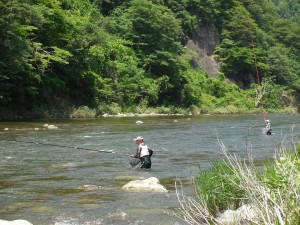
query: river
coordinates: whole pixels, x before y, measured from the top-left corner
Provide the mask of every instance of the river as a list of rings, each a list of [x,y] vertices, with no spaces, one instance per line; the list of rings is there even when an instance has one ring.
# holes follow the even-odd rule
[[[254,160],[258,162],[263,162],[273,157],[275,153],[275,148],[281,143],[290,146],[293,133],[299,135],[299,115],[269,115],[274,134],[270,136],[263,135],[261,131],[264,125],[261,115],[203,115],[194,117],[184,116],[168,116],[109,118],[66,120],[54,120],[11,122],[0,122],[0,219],[9,220],[24,219],[36,225],[83,225],[112,224],[116,225],[135,224],[186,224],[180,220],[169,216],[167,212],[179,206],[176,196],[174,183],[178,178],[183,184],[183,190],[188,195],[193,196],[191,184],[193,177],[199,173],[199,167],[208,168],[212,161],[223,158],[222,154],[219,149],[218,140],[222,141],[229,151],[243,157],[247,156],[247,150],[251,149]],[[128,164],[129,156],[135,152],[136,147],[133,139],[139,135],[143,136],[145,143],[151,147],[154,151],[151,171],[142,171],[133,168]],[[139,179],[157,177],[160,181],[169,191],[168,193],[135,193],[122,191],[121,187],[132,179]],[[59,129],[47,129],[42,126],[47,123],[56,125]],[[82,185],[94,185],[95,189],[84,189]],[[137,119],[143,121],[141,125],[136,124]]]

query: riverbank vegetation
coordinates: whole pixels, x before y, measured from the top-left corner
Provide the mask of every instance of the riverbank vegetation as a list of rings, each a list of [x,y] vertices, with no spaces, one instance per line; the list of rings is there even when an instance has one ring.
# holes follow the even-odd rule
[[[220,143],[221,149],[225,156],[225,160],[213,163],[210,169],[202,171],[194,179],[194,187],[195,193],[198,198],[195,200],[189,197],[185,196],[180,192],[180,188],[176,189],[181,207],[175,215],[190,224],[261,224],[270,225],[276,224],[280,225],[291,224],[299,224],[300,218],[300,157],[300,145],[294,145],[292,150],[287,150],[282,147],[276,150],[274,159],[262,166],[255,165],[251,159],[243,160],[234,155],[230,154],[224,145]],[[226,210],[236,210],[243,206],[247,206],[247,210],[242,211],[242,213],[231,213],[231,218],[226,218],[226,222],[220,215]]]
[[[300,75],[300,26],[298,1],[274,0],[231,0],[227,1],[217,0],[132,0],[128,1],[116,0],[25,0],[0,0],[0,119],[21,118],[84,116],[78,112],[86,109],[86,116],[120,113],[151,111],[158,109],[193,109],[202,113],[236,113],[261,111],[263,97],[265,109],[269,112],[282,110],[296,113],[299,103]],[[215,46],[211,54],[220,66],[220,71],[216,76],[212,76],[197,64],[201,57],[195,50],[187,47],[188,41],[193,39],[200,26],[216,27],[219,35],[218,40],[211,40],[208,36],[202,45],[208,46],[215,42]],[[259,87],[255,62],[256,60],[261,83]],[[253,56],[252,38],[255,44],[255,51]]]

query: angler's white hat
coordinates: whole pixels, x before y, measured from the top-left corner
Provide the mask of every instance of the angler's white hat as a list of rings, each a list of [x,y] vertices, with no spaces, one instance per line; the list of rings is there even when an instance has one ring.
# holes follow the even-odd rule
[[[138,136],[138,137],[134,139],[134,141],[139,140],[143,140],[143,137],[142,136]]]

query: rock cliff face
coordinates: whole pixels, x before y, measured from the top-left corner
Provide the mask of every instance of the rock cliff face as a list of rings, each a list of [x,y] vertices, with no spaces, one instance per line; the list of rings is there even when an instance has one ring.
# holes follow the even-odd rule
[[[215,25],[211,24],[205,24],[199,23],[198,27],[196,31],[187,44],[187,48],[188,48],[195,52],[200,57],[194,59],[190,62],[193,67],[198,67],[205,71],[210,75],[214,77],[220,72],[220,67],[218,63],[215,59],[213,55],[213,53],[217,45],[219,45],[220,41],[220,35],[218,30]]]
[[[207,72],[210,76],[215,77],[221,70],[219,63],[214,56],[214,52],[216,48],[220,43],[220,34],[217,28],[214,24],[207,24],[199,23],[198,27],[196,31],[190,39],[189,39],[186,47],[196,53],[198,57],[194,57],[189,63],[195,68],[201,68],[202,70]],[[241,73],[232,77],[228,77],[228,82],[232,82],[241,88],[249,88],[251,84],[256,82],[256,75],[249,73]]]

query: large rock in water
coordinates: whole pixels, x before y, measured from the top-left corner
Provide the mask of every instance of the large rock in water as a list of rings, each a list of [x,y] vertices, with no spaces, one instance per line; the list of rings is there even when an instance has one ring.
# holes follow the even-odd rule
[[[25,220],[16,220],[12,221],[0,220],[0,225],[33,225],[33,224]]]
[[[168,191],[164,186],[160,184],[158,179],[154,177],[150,177],[150,178],[143,180],[135,180],[131,181],[123,186],[122,188],[123,190],[139,192],[168,192]]]

